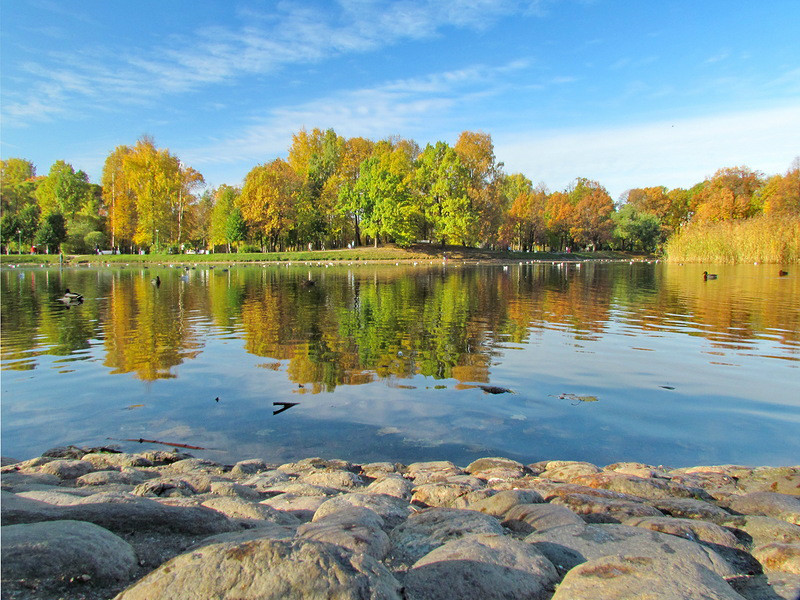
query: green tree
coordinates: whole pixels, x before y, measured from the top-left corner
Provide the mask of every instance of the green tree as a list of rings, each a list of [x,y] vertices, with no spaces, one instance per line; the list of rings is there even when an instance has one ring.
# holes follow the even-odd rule
[[[35,243],[39,246],[44,247],[47,253],[58,251],[60,246],[67,238],[66,220],[62,214],[56,212],[52,212],[44,216],[35,237]]]
[[[88,177],[83,171],[75,171],[71,165],[62,160],[58,160],[52,165],[48,174],[39,184],[36,190],[36,196],[40,209],[43,214],[54,212],[61,213],[69,221],[93,199],[93,190],[89,184]]]
[[[247,224],[242,214],[242,212],[238,207],[234,207],[227,217],[226,224],[226,231],[225,235],[229,253],[231,245],[245,240],[247,236],[248,230]]]
[[[622,250],[639,250],[645,252],[654,252],[662,239],[662,231],[660,219],[655,215],[639,210],[634,204],[626,204],[613,214],[612,219],[615,225],[613,237],[619,241]]]
[[[230,251],[230,246],[227,229],[227,225],[228,218],[236,206],[236,200],[240,194],[240,190],[229,185],[223,184],[213,192],[214,204],[211,212],[209,240],[212,247],[221,244],[228,244],[228,251]]]
[[[0,210],[4,214],[10,211],[15,214],[25,206],[36,201],[34,194],[36,185],[34,181],[36,176],[36,169],[32,162],[21,158],[10,158],[5,160],[0,160]]]

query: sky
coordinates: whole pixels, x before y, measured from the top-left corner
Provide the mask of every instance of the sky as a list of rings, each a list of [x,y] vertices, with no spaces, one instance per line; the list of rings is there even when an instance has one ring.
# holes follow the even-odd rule
[[[656,186],[691,187],[721,168],[745,165],[768,175],[786,172],[800,151],[800,0],[524,0],[329,0],[325,1],[171,0],[1,0],[0,5],[0,157],[29,159],[43,176],[55,160],[65,160],[99,183],[105,158],[119,145],[133,145],[144,133],[204,175],[207,186],[241,185],[250,168],[287,155],[292,135],[303,128],[331,128],[344,137],[362,136],[376,140],[392,136],[415,139],[421,146],[443,140],[453,145],[463,130],[488,132],[506,173],[521,173],[552,191],[565,189],[577,176],[597,180],[616,199],[628,188]]]

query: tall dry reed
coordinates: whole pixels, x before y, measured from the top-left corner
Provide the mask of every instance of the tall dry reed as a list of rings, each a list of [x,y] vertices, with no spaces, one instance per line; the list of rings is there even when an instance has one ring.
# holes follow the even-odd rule
[[[800,262],[800,216],[767,216],[763,215],[747,219],[707,223],[691,223],[667,241],[665,248],[666,257],[669,262],[698,262],[731,263],[757,262],[762,263],[781,263]]]

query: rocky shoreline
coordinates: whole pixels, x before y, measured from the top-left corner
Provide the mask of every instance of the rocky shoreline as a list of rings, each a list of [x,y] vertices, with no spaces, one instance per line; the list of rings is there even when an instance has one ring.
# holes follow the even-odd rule
[[[768,600],[800,598],[800,467],[703,466],[675,469],[623,462],[601,467],[586,462],[544,461],[528,465],[504,458],[483,458],[461,468],[450,462],[356,464],[342,460],[311,458],[280,466],[256,459],[225,466],[183,453],[155,451],[134,454],[71,447],[54,449],[37,458],[21,462],[2,459],[2,599],[119,599],[123,600],[215,598],[530,599],[694,598]]]

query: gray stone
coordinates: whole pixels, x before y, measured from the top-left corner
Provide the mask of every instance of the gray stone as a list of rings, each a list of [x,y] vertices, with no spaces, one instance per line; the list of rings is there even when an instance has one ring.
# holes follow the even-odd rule
[[[720,523],[734,533],[740,541],[748,547],[753,547],[773,542],[787,543],[791,544],[800,543],[800,526],[788,523],[782,520],[763,516],[732,516]]]
[[[540,474],[540,478],[551,480],[557,482],[564,482],[569,483],[578,477],[588,475],[599,473],[600,469],[593,464],[586,462],[579,462],[551,461],[544,472]]]
[[[571,494],[552,499],[550,504],[565,506],[575,513],[583,517],[585,521],[592,523],[620,523],[631,517],[653,517],[664,516],[661,512],[649,505],[637,502],[632,502],[621,500],[602,498],[594,496],[581,494]]]
[[[290,493],[284,493],[262,501],[261,504],[267,505],[277,510],[290,513],[296,517],[301,521],[310,521],[322,504],[328,500],[328,496],[301,496]]]
[[[390,532],[390,539],[392,543],[392,560],[396,564],[409,566],[437,547],[449,541],[475,533],[502,534],[503,530],[497,519],[488,515],[471,510],[440,508],[429,508],[413,515]]]
[[[571,483],[629,494],[649,499],[657,499],[677,497],[700,499],[710,499],[709,495],[702,488],[692,488],[675,483],[669,480],[651,478],[647,479],[613,472],[602,472],[591,475],[586,475],[574,478]]]
[[[384,494],[397,497],[410,502],[412,495],[413,483],[401,476],[397,475],[391,475],[377,479],[371,483],[365,488],[364,492],[369,493]]]
[[[730,508],[733,512],[745,515],[760,515],[774,517],[796,525],[800,525],[800,497],[772,492],[757,492],[739,496],[733,497],[730,503]]]
[[[88,473],[77,478],[76,484],[80,486],[104,486],[114,484],[129,485],[133,486],[142,483],[145,478],[136,473],[127,472],[123,472],[115,470],[102,470]]]
[[[545,530],[566,525],[574,525],[583,526],[584,522],[580,517],[566,507],[547,503],[545,504],[522,504],[512,507],[506,514],[502,525],[514,531],[520,533],[528,533]]]
[[[800,496],[800,466],[785,466],[783,467],[758,467],[754,469],[748,474],[738,479],[737,484],[740,489],[746,492],[768,491],[786,494],[789,495]]]
[[[359,487],[364,485],[364,480],[359,476],[352,472],[344,470],[334,470],[332,471],[322,471],[310,473],[302,477],[300,481],[310,484],[342,490],[351,490],[352,488]]]
[[[71,578],[83,578],[87,576],[97,583],[115,583],[128,581],[137,565],[136,555],[130,544],[108,530],[91,523],[67,520],[2,526],[2,568],[4,580],[32,579],[68,582]]]
[[[136,486],[133,491],[133,495],[147,497],[164,497],[191,496],[197,494],[198,490],[187,481],[183,479],[173,478],[165,478],[149,480]]]
[[[241,477],[269,470],[273,467],[264,461],[259,459],[249,459],[247,460],[239,461],[233,466],[230,472],[233,477]]]
[[[373,478],[381,478],[390,474],[395,474],[399,475],[401,471],[405,469],[405,467],[397,463],[383,462],[375,462],[361,465],[362,472],[368,477]]]
[[[251,487],[260,492],[267,492],[274,489],[274,486],[286,482],[293,480],[288,474],[277,470],[269,470],[271,471],[261,472],[247,479],[242,483],[245,485]]]
[[[648,501],[650,504],[665,514],[673,517],[680,518],[699,519],[718,523],[730,516],[730,513],[715,505],[705,501],[686,498],[671,498]]]
[[[443,600],[451,598],[485,600],[503,599],[512,600],[523,598],[534,600],[549,598],[555,584],[558,580],[558,574],[552,563],[530,545],[502,535],[483,534],[469,536],[448,542],[432,551],[420,559],[408,573],[405,580],[406,597],[413,600]]]
[[[186,458],[181,460],[174,462],[169,465],[169,470],[178,473],[189,473],[196,474],[200,473],[211,474],[220,474],[224,472],[224,467],[218,463],[206,459],[190,458]]]
[[[121,468],[126,467],[152,467],[154,463],[143,455],[139,454],[117,453],[91,453],[83,456],[81,460],[91,463],[96,469],[107,469],[111,467]]]
[[[294,463],[288,463],[277,467],[278,470],[289,474],[302,475],[317,471],[336,470],[343,470],[355,472],[359,470],[356,466],[347,461],[336,459],[325,459],[318,457],[310,457]]]
[[[53,505],[64,506],[78,504],[84,498],[91,494],[91,490],[85,490],[73,488],[54,488],[50,490],[36,490],[17,493],[18,497],[31,499]]]
[[[453,506],[457,499],[464,496],[475,489],[471,486],[464,484],[439,482],[415,486],[411,500],[415,504],[431,507],[444,507]]]
[[[789,544],[775,542],[759,546],[753,550],[752,554],[761,564],[766,571],[776,571],[800,575],[800,543],[796,544]]]
[[[399,600],[399,583],[383,565],[368,555],[352,553],[336,546],[307,540],[279,540],[261,539],[237,544],[229,543],[209,545],[179,556],[165,564],[117,596],[117,600],[184,600],[188,598],[235,598],[239,600],[284,600],[315,598],[335,598],[343,600]]]
[[[342,525],[356,524],[361,525],[375,529],[385,529],[385,520],[373,510],[367,507],[350,505],[341,505],[337,511],[323,514],[319,510],[311,522],[317,522],[334,523]]]
[[[530,534],[524,541],[533,544],[563,573],[586,561],[614,554],[628,554],[666,560],[679,553],[683,559],[694,562],[712,571],[722,577],[730,577],[740,574],[726,561],[714,551],[702,545],[670,535],[630,526],[611,524],[599,525],[568,525]]]
[[[606,466],[601,470],[608,471],[645,478],[662,477],[668,477],[667,473],[661,468],[636,462],[618,462]]]
[[[66,459],[57,459],[42,465],[40,472],[47,474],[53,475],[63,480],[75,479],[96,469],[91,463],[82,460]]]
[[[570,570],[553,595],[552,600],[618,600],[624,598],[643,600],[685,600],[691,598],[701,598],[705,600],[744,600],[742,596],[735,592],[722,577],[698,564],[678,559],[656,558],[648,554],[642,555],[630,553],[608,555],[593,559]]]
[[[467,506],[471,510],[475,510],[500,518],[504,517],[509,510],[515,506],[525,504],[534,504],[544,502],[541,496],[538,492],[531,490],[504,490],[485,498],[477,501]]]
[[[727,546],[734,548],[741,547],[735,535],[728,530],[713,523],[698,520],[664,517],[637,518],[637,517],[626,520],[625,525],[645,528],[650,530],[677,536],[692,541]]]
[[[465,474],[463,470],[450,461],[430,461],[428,462],[419,462],[408,465],[407,470],[407,475],[414,480],[415,485],[419,485],[427,483],[432,483],[444,480],[452,476]]]
[[[337,512],[316,522],[302,524],[297,531],[297,537],[300,538],[333,544],[350,550],[355,553],[365,553],[381,561],[389,552],[390,544],[388,535],[379,527],[373,527],[357,522],[341,522],[331,517],[337,517]]]
[[[4,467],[12,465],[22,462],[21,460],[11,457],[4,456],[0,456],[0,467]]]
[[[554,499],[578,494],[592,496],[605,499],[632,502],[646,502],[645,498],[639,496],[603,489],[594,488],[587,486],[568,483],[559,483],[541,480],[537,480],[530,483],[526,488],[531,489],[539,493],[547,503]]]
[[[160,533],[177,533],[195,535],[209,535],[238,529],[238,525],[218,512],[202,507],[178,507],[168,506],[151,499],[122,494],[96,494],[80,499],[78,503],[68,506],[57,506],[3,492],[2,497],[2,525],[59,520],[70,520],[85,521],[96,524],[118,534],[136,533],[144,531],[156,531]]]
[[[510,480],[521,478],[531,472],[520,462],[505,458],[494,458],[490,457],[476,460],[466,467],[465,471],[476,477],[490,482]]]
[[[352,506],[369,508],[382,517],[387,530],[395,527],[404,522],[415,511],[408,502],[396,497],[382,494],[348,493],[327,500],[320,506],[315,514],[313,519],[318,520],[327,515]]]
[[[218,534],[206,537],[186,548],[187,552],[206,546],[225,543],[238,544],[255,540],[270,539],[276,540],[281,539],[290,539],[294,537],[297,530],[297,526],[283,525],[267,521],[264,521],[256,527],[245,530]]]
[[[265,493],[289,493],[298,496],[333,496],[341,494],[343,490],[326,486],[312,484],[298,480],[294,480],[278,484]]]
[[[233,496],[249,500],[259,500],[264,499],[262,495],[251,487],[228,481],[211,482],[210,489],[210,493],[221,496]]]
[[[234,496],[224,496],[207,499],[201,505],[219,512],[230,518],[241,520],[251,525],[259,525],[263,520],[283,525],[298,527],[300,520],[291,513],[278,510],[270,506],[250,501]]]

